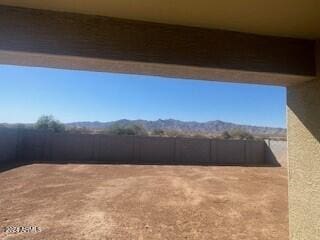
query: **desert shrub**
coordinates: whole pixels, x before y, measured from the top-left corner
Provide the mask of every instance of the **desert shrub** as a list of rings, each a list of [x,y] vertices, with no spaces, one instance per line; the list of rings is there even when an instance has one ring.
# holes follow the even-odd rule
[[[68,128],[67,131],[71,133],[86,134],[92,134],[95,132],[91,129],[86,127],[71,127],[73,128]]]
[[[234,129],[236,130],[232,130],[230,134],[233,140],[234,139],[249,140],[253,140],[254,138],[254,136],[248,132],[244,130],[238,129]]]
[[[181,131],[172,130],[170,131],[166,131],[166,136],[171,137],[188,137],[189,135]]]
[[[230,133],[228,131],[224,131],[220,136],[219,138],[224,139],[230,139],[231,137]]]
[[[18,129],[26,129],[29,127],[25,124],[19,123],[14,126]]]
[[[160,129],[157,129],[153,130],[151,134],[155,136],[165,136],[166,134],[164,130]]]
[[[205,134],[201,133],[197,133],[193,134],[189,137],[196,138],[209,138],[209,136]]]
[[[57,132],[61,132],[65,131],[65,126],[60,121],[56,120],[53,116],[49,115],[44,115],[40,117],[39,118],[35,124],[35,129],[48,131]]]
[[[110,127],[110,128],[106,130],[106,133],[113,135],[130,135],[143,136],[147,136],[148,134],[148,132],[142,126],[134,124],[133,125],[125,126],[120,126],[116,124],[115,124]]]

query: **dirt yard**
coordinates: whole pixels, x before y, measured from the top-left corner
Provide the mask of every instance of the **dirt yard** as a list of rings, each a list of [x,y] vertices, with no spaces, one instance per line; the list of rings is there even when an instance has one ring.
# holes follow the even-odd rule
[[[118,165],[81,165],[77,164],[63,165],[35,164],[20,167],[6,171],[0,173],[0,224],[1,228],[0,239],[79,240],[86,239],[90,240],[115,239],[131,240],[154,239],[192,239],[247,240],[288,240],[287,179],[286,169],[280,168],[180,166],[140,166]],[[34,233],[4,233],[4,228],[10,226],[38,226],[42,232]]]

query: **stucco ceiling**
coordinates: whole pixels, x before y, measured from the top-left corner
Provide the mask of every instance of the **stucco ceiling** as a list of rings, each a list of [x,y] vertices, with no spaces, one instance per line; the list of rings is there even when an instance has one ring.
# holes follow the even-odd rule
[[[73,12],[102,15],[123,18],[156,22],[174,24],[231,30],[261,34],[315,39],[320,37],[320,0],[0,0],[0,4],[25,7]]]

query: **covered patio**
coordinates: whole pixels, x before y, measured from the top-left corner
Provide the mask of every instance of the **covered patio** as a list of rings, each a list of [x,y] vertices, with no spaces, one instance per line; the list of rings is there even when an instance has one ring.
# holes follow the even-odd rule
[[[320,238],[320,103],[320,40],[320,3],[312,0],[300,1],[296,0],[242,1],[231,0],[227,1],[150,1],[146,0],[136,1],[123,0],[119,1],[105,1],[101,0],[83,1],[0,0],[0,64],[7,64],[129,73],[209,80],[279,85],[287,87],[288,125],[289,220],[290,240],[316,240]]]

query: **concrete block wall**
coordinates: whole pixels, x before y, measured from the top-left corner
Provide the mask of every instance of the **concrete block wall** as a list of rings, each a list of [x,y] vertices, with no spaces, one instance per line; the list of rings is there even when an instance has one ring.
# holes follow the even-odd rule
[[[13,129],[0,128],[0,164],[4,162],[6,162],[15,161],[17,157],[18,145],[19,139],[19,135],[17,130]]]
[[[142,162],[158,164],[164,163],[162,164],[168,163],[166,164],[174,163],[176,160],[175,153],[176,155],[176,139],[172,138],[152,137],[136,137],[134,141],[135,141],[134,156],[134,162]]]
[[[60,163],[121,163],[160,164],[219,165],[277,165],[277,157],[282,157],[281,152],[285,150],[284,145],[261,141],[226,140],[191,138],[141,137],[143,136],[119,136],[97,135],[66,133],[53,133],[29,130],[12,131],[0,134],[0,160],[6,160],[11,161],[15,159],[21,161],[28,163],[37,162]],[[266,147],[275,149],[270,149],[266,150]]]
[[[283,167],[287,167],[287,141],[267,140],[265,141],[267,146],[265,149],[265,156],[266,162],[271,164],[278,165]]]
[[[95,147],[99,149],[96,152],[97,154],[94,159],[99,162],[103,162],[126,163],[134,162],[134,158],[135,146],[134,136],[116,136],[96,135],[96,143]]]
[[[228,164],[226,165],[232,164],[230,165],[237,164],[244,164],[245,162],[245,141],[241,140],[215,140],[216,162],[219,164]],[[263,153],[259,153],[262,154],[263,156]],[[262,163],[264,162],[263,160]]]
[[[265,152],[266,147],[267,147],[264,142],[260,141],[248,140],[250,141],[245,141],[245,163],[250,165],[253,164],[264,162],[266,164],[270,164],[268,160],[266,159]]]
[[[208,139],[176,138],[175,155],[175,161],[179,163],[192,164],[213,164],[215,163],[213,159],[211,159],[211,141]]]

